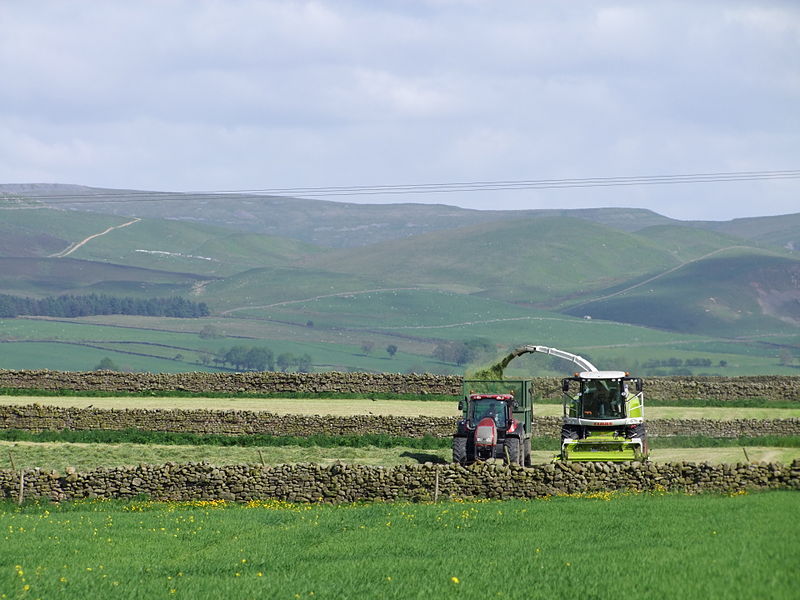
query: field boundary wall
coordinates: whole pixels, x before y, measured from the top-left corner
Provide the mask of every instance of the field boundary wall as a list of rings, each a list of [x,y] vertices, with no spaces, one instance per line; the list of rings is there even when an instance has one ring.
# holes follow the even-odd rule
[[[276,499],[292,502],[345,503],[363,501],[426,501],[448,498],[473,498],[506,499],[625,490],[632,491],[677,491],[689,493],[712,492],[734,493],[751,490],[779,489],[800,490],[800,460],[790,465],[773,463],[710,465],[705,463],[631,464],[595,463],[562,463],[539,465],[528,468],[481,463],[467,467],[456,465],[423,465],[384,467],[336,464],[329,466],[302,464],[270,466],[252,465],[215,466],[205,463],[144,465],[77,472],[72,469],[63,474],[54,471],[26,470],[23,478],[18,471],[0,469],[0,497],[19,498],[20,479],[24,479],[23,499],[43,498],[59,501],[87,498],[133,498],[145,495],[153,500],[176,501],[211,500],[249,501],[263,499]]]
[[[427,374],[385,374],[331,372],[307,374],[274,372],[214,373],[197,372],[172,374],[126,373],[108,371],[72,372],[41,370],[0,370],[0,387],[7,388],[57,391],[61,390],[148,393],[179,391],[194,393],[252,394],[301,393],[321,394],[330,393],[375,393],[460,395],[462,377]],[[722,401],[756,398],[786,402],[800,402],[800,376],[752,376],[734,377],[683,376],[679,377],[645,377],[645,394],[650,400],[665,401],[676,399],[710,399]],[[560,398],[560,377],[534,378],[535,393],[545,398]]]
[[[45,406],[32,404],[0,406],[0,429],[14,429],[30,431],[63,430],[120,430],[131,429],[183,433],[238,435],[256,434],[280,436],[345,435],[381,434],[404,437],[449,437],[455,432],[457,417],[410,417],[375,415],[335,416],[281,415],[264,411],[159,409],[105,409]],[[648,433],[653,437],[676,436],[734,437],[772,435],[784,436],[800,434],[800,418],[782,419],[745,419],[725,420],[703,419],[654,419],[647,422]],[[561,417],[534,417],[532,435],[547,437],[560,437]]]

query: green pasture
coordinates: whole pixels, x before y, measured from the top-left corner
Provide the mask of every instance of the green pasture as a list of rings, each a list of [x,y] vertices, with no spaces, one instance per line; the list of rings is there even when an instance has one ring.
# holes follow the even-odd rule
[[[372,291],[308,299],[262,309],[245,311],[249,313],[270,316],[281,314],[288,316],[295,315],[295,320],[301,320],[300,315],[313,315],[314,321],[326,325],[346,326],[355,328],[410,329],[443,326],[450,326],[464,322],[468,323],[537,316],[555,316],[545,311],[530,309],[488,298],[430,289],[392,289],[383,291]]]
[[[214,353],[221,348],[229,348],[234,345],[269,347],[275,357],[286,352],[296,355],[310,354],[314,371],[346,371],[358,365],[359,370],[381,372],[430,371],[437,370],[456,371],[458,367],[437,363],[431,358],[404,352],[401,341],[396,343],[400,349],[390,358],[385,345],[375,345],[367,355],[361,345],[370,337],[359,336],[348,343],[333,343],[314,341],[293,341],[289,339],[263,339],[228,337],[203,339],[196,333],[158,330],[157,318],[150,318],[149,327],[121,327],[84,323],[79,320],[0,319],[0,331],[6,342],[0,344],[0,364],[6,369],[44,369],[74,371],[91,370],[103,357],[108,356],[121,368],[134,371],[166,372],[219,371],[212,364],[202,365],[199,358],[204,352]],[[205,323],[194,323],[199,333]],[[179,353],[182,358],[174,360]]]
[[[115,231],[112,235],[98,237],[75,252],[74,257],[88,260],[109,261],[159,270],[203,274],[213,277],[226,276],[257,267],[277,266],[281,267],[302,256],[319,252],[319,248],[292,239],[242,233],[228,229],[195,223],[149,219],[145,219],[132,226]]]
[[[119,353],[110,350],[93,348],[77,343],[37,342],[18,341],[14,342],[0,343],[0,364],[7,369],[45,369],[69,371],[90,371],[105,357],[111,358],[115,364],[122,369],[134,371],[162,372],[167,373],[201,369],[187,369],[187,365],[159,359]]]
[[[58,504],[0,505],[0,530],[6,550],[0,556],[0,589],[4,598],[286,598],[533,598],[599,598],[640,599],[644,597],[721,598],[796,598],[800,520],[779,517],[797,512],[797,492],[767,492],[732,496],[704,495],[595,493],[582,497],[556,497],[546,500],[487,502],[442,502],[435,504],[382,503],[366,505],[292,505],[269,500],[239,505],[221,502],[155,503],[146,501],[116,502],[83,501]]]
[[[117,226],[131,220],[131,217],[103,215],[94,213],[63,211],[39,208],[28,210],[3,210],[3,217],[0,229],[4,237],[12,239],[19,236],[26,235],[38,236],[45,235],[63,239],[65,244],[57,251],[65,250],[71,242],[80,240],[113,226]]]
[[[244,307],[249,309],[286,301],[291,301],[336,293],[357,292],[365,290],[390,287],[379,278],[375,278],[322,271],[306,268],[260,268],[246,271],[227,277],[223,280],[210,282],[205,288],[203,296],[199,297],[208,302],[215,312],[236,309]]]
[[[72,319],[1,319],[0,327],[0,366],[15,369],[89,370],[107,355],[118,365],[131,370],[159,372],[218,371],[212,364],[202,365],[201,355],[236,345],[265,346],[275,353],[310,354],[314,371],[346,371],[463,373],[465,369],[487,365],[513,347],[531,343],[569,350],[591,359],[599,368],[622,369],[646,376],[642,366],[647,360],[709,358],[712,367],[688,367],[693,373],[728,376],[762,374],[800,374],[800,355],[795,364],[784,364],[786,353],[799,355],[800,335],[787,334],[735,340],[669,333],[637,326],[571,317],[505,305],[496,301],[423,290],[395,292],[402,301],[393,317],[384,307],[395,293],[357,294],[352,297],[320,300],[325,303],[353,303],[344,313],[305,310],[293,304],[271,309],[273,321],[244,316],[247,311],[224,318],[188,319],[112,316]],[[435,360],[431,355],[437,343],[466,341],[482,337],[497,346],[496,356],[484,355],[473,365],[460,366]],[[541,355],[526,355],[515,360],[506,371],[509,377],[570,374],[572,364]],[[198,334],[206,326],[219,331],[219,337],[201,338]],[[385,350],[390,344],[399,349],[392,358]],[[484,302],[506,310],[482,310]],[[416,325],[412,313],[419,310],[420,316]],[[451,299],[456,310],[447,310]],[[373,346],[366,353],[365,344]]]

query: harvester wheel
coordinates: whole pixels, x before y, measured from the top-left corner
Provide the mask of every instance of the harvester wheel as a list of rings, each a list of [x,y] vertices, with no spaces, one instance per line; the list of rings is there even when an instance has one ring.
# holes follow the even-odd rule
[[[517,438],[510,437],[505,439],[505,452],[509,464],[522,464],[520,449],[520,440]]]
[[[453,462],[464,465],[467,464],[467,439],[464,437],[453,437]]]

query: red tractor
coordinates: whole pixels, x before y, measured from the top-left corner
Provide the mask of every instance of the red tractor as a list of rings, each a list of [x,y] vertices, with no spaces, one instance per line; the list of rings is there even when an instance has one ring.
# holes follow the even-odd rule
[[[453,461],[464,465],[487,459],[500,459],[511,464],[531,466],[531,432],[532,410],[530,399],[530,380],[505,380],[503,381],[466,381],[464,398],[458,403],[463,416],[457,423],[457,430],[453,437]]]

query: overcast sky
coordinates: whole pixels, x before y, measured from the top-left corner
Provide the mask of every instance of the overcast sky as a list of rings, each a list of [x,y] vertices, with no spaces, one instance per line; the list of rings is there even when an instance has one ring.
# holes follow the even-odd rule
[[[800,169],[800,2],[713,0],[702,1],[386,0],[257,1],[253,0],[0,1],[0,183],[55,182],[107,187],[180,191],[596,177],[790,169]],[[438,202],[472,208],[527,208],[611,206],[644,207],[678,219],[715,219],[800,212],[800,180],[685,185],[342,198],[359,202]]]

